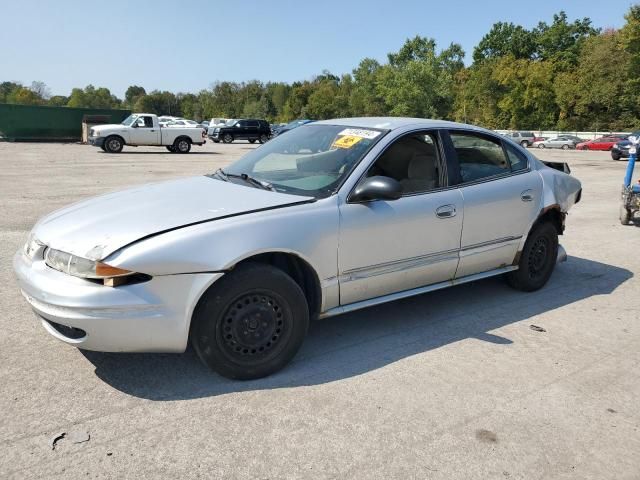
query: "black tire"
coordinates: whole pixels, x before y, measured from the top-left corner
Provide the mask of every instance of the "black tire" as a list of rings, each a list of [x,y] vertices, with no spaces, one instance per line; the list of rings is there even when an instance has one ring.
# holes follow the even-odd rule
[[[631,223],[632,215],[630,210],[628,209],[623,205],[621,205],[619,215],[620,223],[623,225],[628,225]]]
[[[173,150],[177,153],[185,154],[189,152],[191,148],[191,140],[185,137],[180,137],[175,140],[175,141],[173,145]]]
[[[256,139],[248,139],[249,143],[254,144],[256,141]]]
[[[171,146],[166,146],[166,149],[170,152],[175,153],[175,149],[173,145],[169,145]]]
[[[540,143],[537,147],[540,149],[543,149],[547,147],[545,145],[541,143],[541,145]]]
[[[203,363],[224,377],[245,380],[260,378],[273,374],[289,363],[301,346],[309,327],[309,313],[306,299],[299,285],[284,272],[268,265],[249,263],[236,268],[213,285],[201,298],[193,314],[190,336],[192,344]]]
[[[106,148],[105,148],[104,144],[99,147],[103,150],[102,151],[106,152]]]
[[[213,142],[217,144],[218,143],[220,143],[220,141],[218,140],[213,140]]]
[[[119,153],[123,150],[124,142],[120,136],[113,135],[106,138],[104,142],[104,148],[107,153]]]
[[[529,142],[525,140],[524,140],[519,144],[524,148],[528,148],[529,144]]]
[[[507,283],[512,287],[518,290],[529,292],[537,290],[543,287],[549,279],[555,267],[558,250],[558,237],[556,229],[550,222],[545,222],[534,225],[526,241],[519,260],[518,270],[508,273],[506,276]]]
[[[621,156],[620,154],[617,154],[613,152],[611,154],[612,160],[616,161],[620,160]]]
[[[569,145],[565,144],[564,146],[563,144],[561,148],[564,150],[568,150],[569,149]]]
[[[261,134],[259,138],[259,142],[262,144],[266,143],[269,139],[268,135],[264,134]]]
[[[225,133],[227,134],[224,134],[222,139],[223,143],[227,143],[228,144],[233,142],[234,140],[234,136],[229,133]]]

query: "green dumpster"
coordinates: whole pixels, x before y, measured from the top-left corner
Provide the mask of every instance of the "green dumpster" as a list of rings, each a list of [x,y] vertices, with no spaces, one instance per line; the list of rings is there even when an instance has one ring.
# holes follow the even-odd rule
[[[108,118],[110,123],[119,123],[130,114],[131,110],[111,109],[95,109],[60,107],[38,106],[7,104],[0,104],[0,137],[5,140],[14,141],[80,141],[82,137],[82,123],[86,118],[96,116],[103,118]]]

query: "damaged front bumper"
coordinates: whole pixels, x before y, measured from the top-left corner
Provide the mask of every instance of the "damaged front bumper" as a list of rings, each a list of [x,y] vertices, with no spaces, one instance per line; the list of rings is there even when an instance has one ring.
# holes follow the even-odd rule
[[[83,349],[110,352],[183,352],[187,346],[190,322],[194,307],[201,295],[223,273],[209,273],[157,276],[146,282],[112,288],[57,271],[47,266],[42,258],[29,259],[21,249],[14,257],[13,264],[22,293],[42,322],[45,329],[57,339]]]

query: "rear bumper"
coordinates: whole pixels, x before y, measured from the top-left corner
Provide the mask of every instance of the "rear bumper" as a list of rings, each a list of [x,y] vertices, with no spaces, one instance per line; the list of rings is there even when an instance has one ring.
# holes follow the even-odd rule
[[[51,335],[64,342],[83,349],[109,352],[182,352],[186,349],[192,312],[202,293],[215,281],[221,277],[222,273],[214,273],[156,276],[147,282],[113,288],[64,274],[48,267],[41,258],[30,260],[20,251],[14,256],[13,265],[22,294],[40,319],[44,327]]]

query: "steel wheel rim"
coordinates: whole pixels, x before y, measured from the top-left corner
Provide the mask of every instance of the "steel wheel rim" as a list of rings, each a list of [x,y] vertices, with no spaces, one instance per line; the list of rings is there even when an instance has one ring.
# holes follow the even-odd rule
[[[539,237],[533,243],[528,263],[530,276],[533,278],[539,277],[544,271],[548,263],[550,248],[549,240],[545,237]]]
[[[224,141],[228,143],[229,142],[233,139],[232,138],[230,134],[226,134],[224,137]]]
[[[183,152],[187,150],[188,146],[188,143],[185,141],[183,140],[179,142],[178,146],[179,150]]]
[[[116,139],[111,139],[108,144],[110,150],[117,150],[120,146],[120,142]]]
[[[265,290],[256,290],[241,295],[231,302],[218,325],[218,344],[225,357],[237,364],[254,364],[269,360],[278,354],[285,346],[292,330],[292,315],[283,298],[273,292]]]

